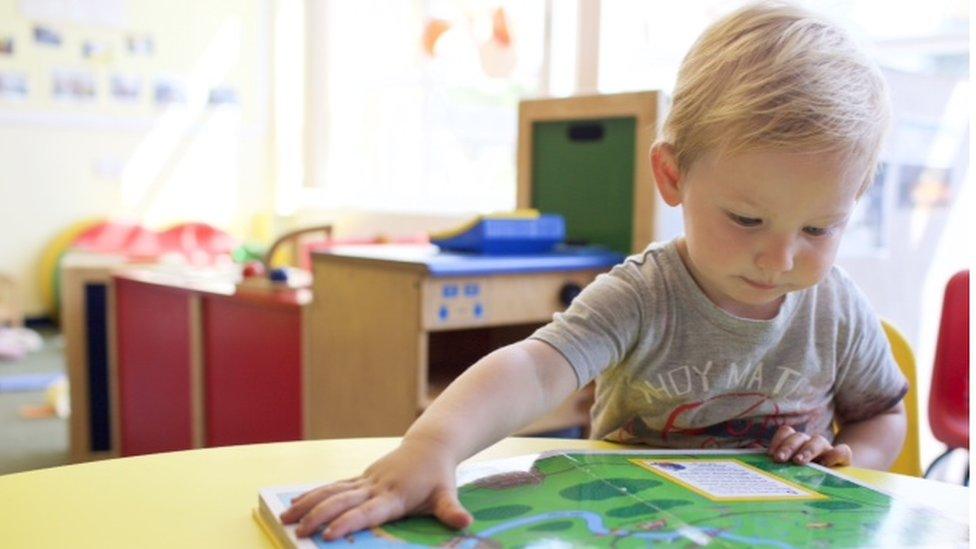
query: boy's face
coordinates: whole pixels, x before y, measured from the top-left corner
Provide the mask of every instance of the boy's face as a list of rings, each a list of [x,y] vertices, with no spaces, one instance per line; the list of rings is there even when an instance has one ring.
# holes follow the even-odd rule
[[[856,201],[863,171],[834,153],[796,153],[773,151],[759,151],[727,156],[709,154],[694,162],[685,173],[678,173],[671,149],[655,149],[653,163],[657,183],[667,203],[683,206],[685,238],[678,248],[683,260],[705,294],[718,306],[736,316],[760,319],[776,316],[784,294],[815,285],[824,277],[833,263],[844,228]]]

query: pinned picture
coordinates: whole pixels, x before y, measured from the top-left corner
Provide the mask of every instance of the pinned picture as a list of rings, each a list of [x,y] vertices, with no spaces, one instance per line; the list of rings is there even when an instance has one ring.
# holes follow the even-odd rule
[[[62,38],[61,33],[49,27],[39,25],[35,25],[33,29],[33,34],[35,42],[42,45],[50,47],[60,47],[62,44]]]
[[[120,102],[127,103],[133,103],[138,101],[141,95],[142,81],[141,77],[133,75],[127,75],[115,74],[110,79],[110,91],[111,97]]]
[[[236,89],[226,86],[211,88],[208,98],[208,104],[212,106],[225,105],[239,105],[239,99]]]
[[[167,106],[177,104],[183,104],[187,102],[187,96],[185,84],[177,79],[165,77],[160,77],[155,81],[153,93],[154,101],[157,106]]]
[[[92,40],[85,40],[82,45],[82,55],[84,58],[96,61],[107,62],[111,60],[112,52],[110,45],[106,43]]]
[[[3,37],[0,37],[0,55],[5,56],[9,56],[13,55],[14,51],[14,38],[7,36]]]
[[[135,56],[152,56],[155,48],[154,43],[154,38],[150,35],[137,35],[133,34],[126,37],[126,48],[129,54]]]
[[[94,75],[90,72],[74,70],[54,70],[52,73],[52,94],[55,99],[61,101],[88,102],[94,100],[96,95],[96,87]]]
[[[10,100],[17,101],[26,99],[29,91],[28,83],[26,74],[14,72],[0,72],[0,100]]]

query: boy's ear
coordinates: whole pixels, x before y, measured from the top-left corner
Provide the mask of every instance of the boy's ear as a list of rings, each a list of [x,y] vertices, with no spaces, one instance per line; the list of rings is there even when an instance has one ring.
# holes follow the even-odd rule
[[[673,146],[667,143],[656,143],[650,151],[652,169],[656,185],[664,201],[671,207],[681,204],[681,175],[676,155]]]

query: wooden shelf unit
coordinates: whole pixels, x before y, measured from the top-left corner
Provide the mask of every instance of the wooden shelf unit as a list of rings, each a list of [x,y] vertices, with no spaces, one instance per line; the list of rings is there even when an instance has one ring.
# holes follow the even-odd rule
[[[521,340],[565,307],[558,296],[566,283],[583,287],[611,265],[569,271],[443,276],[433,272],[422,258],[409,261],[392,252],[388,260],[374,253],[368,257],[338,249],[313,256],[315,301],[310,305],[308,328],[309,355],[306,373],[307,433],[310,438],[329,438],[401,435],[445,386],[480,357],[499,347]],[[591,388],[574,393],[558,410],[522,431],[524,435],[587,425]]]

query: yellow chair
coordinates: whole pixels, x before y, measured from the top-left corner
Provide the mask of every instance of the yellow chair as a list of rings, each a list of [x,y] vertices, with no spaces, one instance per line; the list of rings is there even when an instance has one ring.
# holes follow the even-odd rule
[[[904,399],[904,404],[907,416],[907,426],[905,442],[902,451],[890,469],[891,472],[919,477],[922,476],[920,454],[917,385],[916,367],[914,355],[906,339],[896,328],[886,321],[882,320],[882,325],[891,347],[892,353],[902,372],[909,384],[909,389]]]

